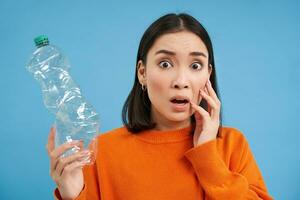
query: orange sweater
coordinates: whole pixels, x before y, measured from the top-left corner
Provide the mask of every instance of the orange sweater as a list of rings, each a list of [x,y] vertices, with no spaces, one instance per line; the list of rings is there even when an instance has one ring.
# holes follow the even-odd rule
[[[273,199],[268,193],[261,174],[245,138],[241,132],[236,129],[227,127],[223,127],[221,136],[215,140],[203,144],[197,147],[193,147],[193,137],[189,132],[192,126],[181,129],[169,131],[160,131],[152,130],[144,131],[136,135],[131,133],[124,127],[118,128],[104,134],[98,135],[98,151],[95,164],[83,168],[85,183],[84,187],[80,194],[75,200],[195,200],[207,199],[227,200],[232,199],[236,200],[243,199]],[[59,192],[56,188],[54,193],[55,199],[61,199]]]

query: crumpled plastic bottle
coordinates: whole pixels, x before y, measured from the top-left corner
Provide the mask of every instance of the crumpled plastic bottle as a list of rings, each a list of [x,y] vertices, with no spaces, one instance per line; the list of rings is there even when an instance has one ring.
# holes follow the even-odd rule
[[[49,44],[49,41],[47,36],[42,35],[34,39],[37,49],[33,52],[29,61],[26,67],[29,72],[33,74],[34,78],[38,81],[41,86],[44,104],[49,111],[56,115],[55,123],[54,124],[56,128],[55,146],[57,147],[66,142],[71,142],[74,140],[82,140],[84,148],[90,150],[92,154],[91,155],[89,164],[94,163],[97,149],[96,138],[99,132],[100,125],[99,124],[99,116],[94,109],[85,99],[82,95],[79,87],[72,78],[69,71],[70,65],[68,58],[66,57],[58,47]],[[76,146],[66,152],[61,156],[67,156],[77,151],[81,148]]]

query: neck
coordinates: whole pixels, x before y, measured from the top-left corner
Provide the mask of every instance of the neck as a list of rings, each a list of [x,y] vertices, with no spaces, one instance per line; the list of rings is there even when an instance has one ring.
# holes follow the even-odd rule
[[[191,125],[191,121],[190,118],[183,121],[171,121],[166,119],[162,117],[156,116],[153,115],[152,117],[154,122],[156,123],[154,130],[165,131],[171,130],[175,130],[187,127],[187,126]]]
[[[190,125],[190,123],[186,123],[184,124],[177,122],[175,122],[177,123],[173,125],[167,124],[169,125],[162,124],[158,124],[158,122],[155,128],[154,128],[155,130],[164,131],[181,129],[186,127]]]

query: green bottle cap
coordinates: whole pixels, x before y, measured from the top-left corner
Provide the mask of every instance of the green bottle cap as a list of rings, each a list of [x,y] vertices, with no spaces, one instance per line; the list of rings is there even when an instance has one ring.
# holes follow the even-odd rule
[[[39,47],[44,46],[49,44],[49,41],[47,36],[45,35],[41,35],[37,37],[34,39],[34,41],[36,46]]]

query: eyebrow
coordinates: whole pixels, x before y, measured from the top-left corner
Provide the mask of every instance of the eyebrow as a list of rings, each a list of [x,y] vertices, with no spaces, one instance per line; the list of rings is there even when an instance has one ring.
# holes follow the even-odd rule
[[[172,56],[176,55],[176,53],[171,51],[162,49],[162,50],[157,51],[155,54],[156,55],[162,53],[160,54],[165,54],[172,55]],[[188,55],[195,56],[200,56],[207,57],[204,53],[200,52],[190,52],[190,54]]]

